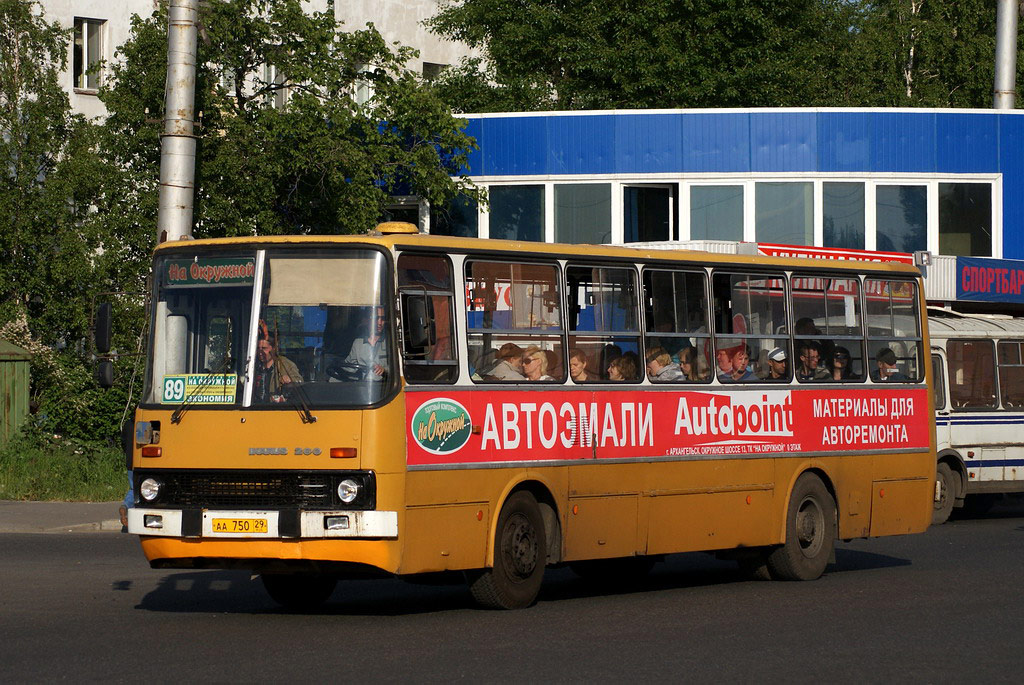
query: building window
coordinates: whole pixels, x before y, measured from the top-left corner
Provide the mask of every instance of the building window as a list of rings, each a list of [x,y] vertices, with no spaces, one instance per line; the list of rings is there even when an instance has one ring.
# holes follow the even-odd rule
[[[743,207],[743,186],[718,185],[716,186],[691,186],[690,191],[690,240],[719,240],[742,241],[744,224]]]
[[[611,186],[607,184],[557,184],[554,188],[555,216],[555,241],[565,243],[604,244],[611,242]]]
[[[624,187],[623,229],[624,243],[672,240],[674,194],[675,186],[638,186]]]
[[[876,190],[876,246],[877,250],[910,253],[927,249],[927,187],[922,185],[877,185]]]
[[[428,82],[436,80],[448,65],[428,62],[423,62],[422,73],[423,80]]]
[[[989,183],[940,183],[938,187],[939,213],[939,252],[944,255],[969,256],[992,256],[992,189]]]
[[[823,246],[850,249],[865,249],[865,187],[863,182],[823,182]]]
[[[490,217],[489,238],[528,241],[544,241],[544,185],[521,185],[519,186],[491,186],[489,190],[490,202]]]
[[[436,235],[478,238],[478,210],[476,201],[463,196],[458,196],[445,206],[431,208],[430,233]]]
[[[103,20],[76,18],[74,20],[73,69],[74,89],[96,91],[99,87],[100,78],[99,67],[102,60],[102,32],[106,22]]]
[[[813,245],[814,214],[813,209],[813,184],[809,182],[758,182],[755,186],[755,233],[757,242],[774,243],[793,245]]]

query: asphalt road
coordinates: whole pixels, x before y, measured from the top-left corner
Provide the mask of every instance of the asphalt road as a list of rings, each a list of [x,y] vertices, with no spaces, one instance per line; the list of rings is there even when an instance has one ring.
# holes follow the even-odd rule
[[[239,572],[150,570],[132,537],[115,533],[0,534],[0,680],[5,682],[76,681],[217,682],[307,680],[434,682],[461,679],[479,681],[739,680],[802,681],[1018,682],[1024,666],[1024,597],[1020,585],[1024,548],[1024,506],[1002,507],[983,518],[955,521],[917,536],[841,543],[824,578],[807,584],[743,580],[733,564],[703,554],[677,555],[657,565],[649,578],[637,586],[606,589],[583,582],[566,569],[549,570],[539,603],[530,609],[512,612],[477,611],[462,586],[415,586],[395,580],[342,582],[322,612],[304,615],[284,614],[266,597],[259,581]]]

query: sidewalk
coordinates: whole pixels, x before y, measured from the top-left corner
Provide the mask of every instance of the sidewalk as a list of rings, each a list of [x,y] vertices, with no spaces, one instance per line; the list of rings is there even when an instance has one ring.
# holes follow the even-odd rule
[[[121,525],[118,519],[118,508],[121,502],[45,502],[0,500],[0,533],[56,533],[79,532],[120,532]]]

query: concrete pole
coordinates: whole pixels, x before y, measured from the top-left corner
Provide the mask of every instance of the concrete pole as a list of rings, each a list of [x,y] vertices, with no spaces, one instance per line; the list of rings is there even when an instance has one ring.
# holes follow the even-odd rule
[[[1017,41],[1019,10],[1019,0],[998,0],[997,11],[997,27],[995,65],[994,99],[993,108],[998,109],[1014,109],[1016,92],[1015,88],[1017,52]]]
[[[194,107],[196,75],[199,0],[170,0],[168,11],[168,53],[163,130],[161,137],[161,152],[159,206],[157,234],[158,243],[192,237],[196,140],[194,134]]]

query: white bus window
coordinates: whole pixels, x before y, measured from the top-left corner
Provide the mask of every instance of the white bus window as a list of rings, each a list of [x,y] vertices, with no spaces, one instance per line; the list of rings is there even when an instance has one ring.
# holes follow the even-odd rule
[[[477,382],[562,381],[565,375],[565,357],[562,344],[561,300],[557,265],[470,260],[466,263],[467,299],[467,337],[471,377]]]
[[[923,377],[923,355],[918,292],[915,282],[909,281],[866,279],[864,283],[865,319],[867,330],[867,347],[869,374],[875,382],[919,382]]]
[[[645,347],[649,378],[654,382],[702,382],[710,380],[710,337],[705,273],[646,269],[643,275],[643,304],[646,334]]]
[[[998,349],[999,361],[998,366],[1000,391],[1003,408],[1024,409],[1024,349],[1024,341],[1003,341],[998,343]]]
[[[950,400],[953,409],[987,409],[996,407],[994,348],[992,341],[978,340],[949,340],[947,344],[947,360],[949,371]]]
[[[713,277],[714,357],[715,361],[713,372],[720,382],[758,382],[770,377],[769,355],[779,347],[789,356],[789,337],[779,332],[786,331],[787,312],[784,274],[758,274],[716,273]]]
[[[455,351],[452,311],[454,302],[453,282],[450,263],[445,257],[403,254],[398,259],[398,283],[402,312],[403,346],[402,351],[406,381],[410,383],[453,383],[458,375],[458,366]]]
[[[640,329],[637,311],[636,271],[628,267],[570,266],[566,270],[571,354],[579,357],[579,353],[586,357],[586,378],[576,378],[577,382],[605,380],[635,382],[641,379],[644,367],[643,353],[640,347]]]
[[[933,388],[935,409],[941,410],[946,408],[945,393],[945,381],[942,366],[942,361],[940,355],[932,354],[932,364],[934,384]]]

